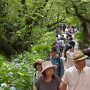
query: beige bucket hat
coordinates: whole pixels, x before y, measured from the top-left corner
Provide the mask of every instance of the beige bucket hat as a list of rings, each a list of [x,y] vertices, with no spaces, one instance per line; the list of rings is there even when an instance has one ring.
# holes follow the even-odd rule
[[[77,51],[74,55],[73,61],[75,62],[81,60],[85,59],[89,56],[83,54],[83,52],[81,51]]]
[[[42,63],[42,72],[40,73],[42,73],[49,68],[52,68],[50,67],[55,68],[56,68],[56,65],[53,65],[51,61],[46,61]]]

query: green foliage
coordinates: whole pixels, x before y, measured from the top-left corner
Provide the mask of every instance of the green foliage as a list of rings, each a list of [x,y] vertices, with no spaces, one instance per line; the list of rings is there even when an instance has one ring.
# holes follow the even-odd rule
[[[90,18],[89,12],[90,10],[90,3],[88,2],[84,2],[80,0],[78,1],[79,0],[74,1],[70,0],[37,0],[39,1],[33,0],[25,0],[23,3],[23,0],[1,0],[0,11],[1,11],[0,15],[2,15],[2,17],[0,17],[0,34],[1,38],[2,36],[6,38],[6,39],[14,48],[18,53],[22,53],[22,52],[27,50],[28,52],[28,48],[32,46],[31,45],[37,44],[37,39],[38,39],[44,34],[48,31],[54,30],[59,23],[64,23],[64,22],[69,24],[70,25],[76,25],[80,24],[80,20],[78,20],[76,12],[74,6],[74,4],[76,8],[78,12],[78,13],[86,18],[86,20]],[[4,46],[3,48],[5,48]]]
[[[14,61],[10,62],[5,62],[0,56],[0,62],[1,60],[0,65],[0,84],[5,83],[7,84],[7,89],[3,89],[6,90],[10,90],[10,87],[13,86],[17,89],[15,90],[32,90],[33,82],[32,83],[33,79],[33,70],[32,65],[29,60],[26,60],[30,58],[27,57],[27,53],[24,53],[18,56],[16,57],[18,58],[14,58],[13,56],[12,60]]]
[[[32,55],[34,55],[34,57],[36,57],[46,59],[49,51],[51,47],[51,46],[55,40],[55,34],[52,32],[48,32],[46,33],[38,40],[36,45],[32,46]],[[35,59],[36,59],[37,58],[35,58]]]
[[[81,30],[75,33],[75,37],[79,44],[79,47],[82,48],[85,42],[84,42],[83,29],[81,29]]]
[[[32,40],[33,44],[37,44],[38,40],[41,38],[42,38],[43,35],[48,31],[47,28],[43,28],[39,26],[36,26],[32,28]]]
[[[77,12],[81,15],[86,19],[83,20],[90,20],[90,4],[89,0],[84,1],[82,0],[0,0],[0,37],[3,37],[4,37],[5,43],[1,41],[0,43],[0,50],[2,50],[1,52],[5,53],[6,51],[12,50],[10,49],[12,48],[7,46],[12,46],[13,49],[21,54],[12,56],[9,58],[11,58],[11,62],[4,61],[7,60],[7,59],[0,55],[0,84],[4,83],[4,85],[7,84],[7,87],[4,89],[1,87],[0,86],[0,90],[10,90],[11,85],[12,86],[16,87],[16,90],[32,90],[33,73],[34,73],[32,65],[38,58],[45,59],[46,59],[51,46],[55,40],[55,36],[54,32],[48,32],[52,29],[53,30],[55,30],[50,27],[56,28],[57,24],[64,22],[67,24],[71,25],[80,26],[81,22],[80,20],[82,20],[78,17]],[[78,31],[75,35],[75,36],[81,47],[84,43],[84,41],[82,39],[84,38],[83,34],[83,30],[81,29],[79,33]],[[7,50],[5,51],[4,52],[2,49]],[[9,44],[11,45],[7,45],[6,42]],[[77,9],[77,11],[76,13],[75,9]],[[7,48],[3,47],[6,46]]]
[[[31,52],[27,52],[25,51],[24,53],[17,55],[11,57],[12,62],[11,60],[11,62],[4,61],[4,57],[2,56],[0,56],[0,84],[1,84],[5,83],[7,86],[6,90],[10,90],[10,87],[14,86],[16,89],[17,90],[32,90],[33,88],[33,79],[34,71],[32,65],[36,60],[40,58],[42,59],[46,59],[47,57],[47,55],[50,49],[52,44],[55,40],[55,36],[54,36],[53,32],[48,32],[44,34],[43,32],[41,39],[40,36],[38,37],[37,44],[36,44],[32,46],[32,50]]]
[[[65,17],[65,22],[69,23],[68,24],[68,25],[73,26],[80,26],[80,19],[79,21],[77,17],[70,16],[66,18]]]
[[[55,41],[55,33],[53,32],[48,32],[44,34],[42,38],[39,38],[41,39],[37,42],[42,45],[47,45],[51,46],[54,41]]]

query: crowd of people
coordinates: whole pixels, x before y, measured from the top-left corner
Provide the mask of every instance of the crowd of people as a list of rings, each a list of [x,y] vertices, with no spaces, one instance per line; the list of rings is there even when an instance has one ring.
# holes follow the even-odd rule
[[[89,90],[90,86],[90,67],[86,66],[86,60],[90,55],[90,47],[84,50],[79,50],[79,45],[77,41],[75,40],[74,35],[74,33],[77,31],[72,31],[72,29],[66,28],[65,31],[57,35],[56,40],[53,44],[51,49],[47,58],[47,60],[38,59],[33,65],[36,70],[35,75],[34,73],[33,90],[64,90]],[[63,64],[66,63],[65,65]]]
[[[72,66],[73,66],[73,64],[72,60],[75,52],[79,49],[79,45],[77,41],[74,36],[74,33],[78,31],[75,29],[75,30],[71,28],[67,27],[66,26],[65,31],[61,31],[61,33],[60,33],[56,36],[56,40],[53,45],[52,47],[55,47],[57,50],[57,54],[64,59],[67,63],[66,68],[68,68]]]

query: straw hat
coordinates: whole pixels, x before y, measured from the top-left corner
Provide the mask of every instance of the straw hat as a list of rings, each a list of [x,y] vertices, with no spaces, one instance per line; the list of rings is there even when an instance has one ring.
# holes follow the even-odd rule
[[[85,59],[89,56],[85,55],[84,55],[82,51],[77,51],[74,55],[73,61],[75,62],[78,61]]]
[[[56,65],[53,65],[51,61],[46,61],[42,63],[42,72],[40,73],[42,73],[49,68],[56,68]]]
[[[37,59],[37,60],[33,65],[33,66],[35,69],[38,64],[41,65],[43,64],[41,63],[45,60],[41,59]]]

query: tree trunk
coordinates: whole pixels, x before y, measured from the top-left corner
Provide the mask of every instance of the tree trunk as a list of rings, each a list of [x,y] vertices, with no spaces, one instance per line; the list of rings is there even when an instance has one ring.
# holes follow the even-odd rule
[[[90,38],[90,23],[86,23],[87,28],[89,36],[89,40]]]
[[[2,37],[0,37],[0,53],[5,56],[8,57],[12,56],[10,55],[15,55],[17,52],[12,45],[6,38]]]
[[[90,28],[88,27],[86,22],[82,22],[82,26],[84,30],[83,33],[83,43],[84,41],[83,45],[84,49],[86,46],[87,48],[90,43],[90,36],[89,32],[90,34],[89,30]]]

